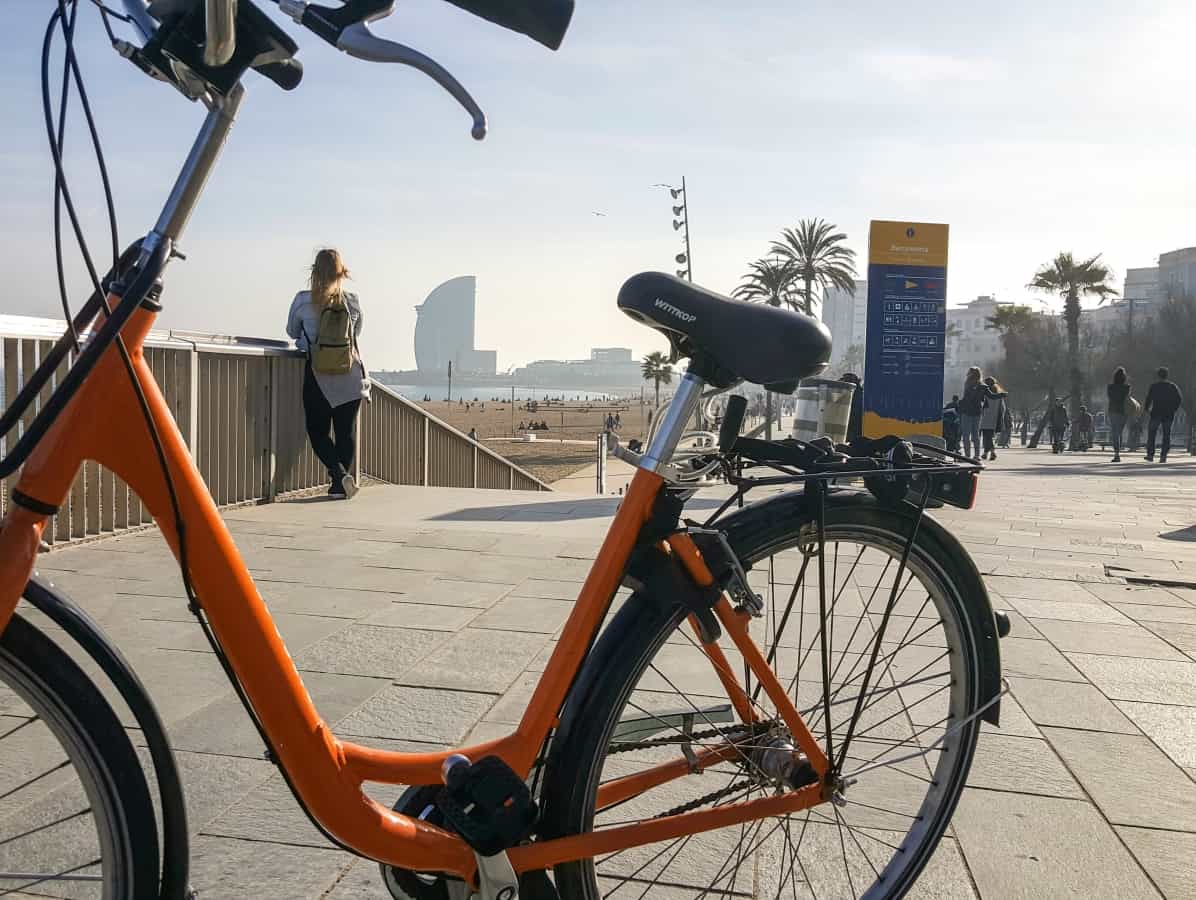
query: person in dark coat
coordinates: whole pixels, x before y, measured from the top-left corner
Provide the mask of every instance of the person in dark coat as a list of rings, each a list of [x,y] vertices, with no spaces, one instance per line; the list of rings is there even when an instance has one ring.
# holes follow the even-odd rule
[[[1070,423],[1070,419],[1062,398],[1055,398],[1052,406],[1048,413],[1048,422],[1051,434],[1052,446],[1052,453],[1062,453],[1064,448],[1064,437]]]
[[[942,426],[944,442],[949,453],[959,453],[960,437],[960,430],[958,408],[959,399],[958,395],[953,395],[952,399],[944,408],[942,412]]]
[[[1118,367],[1113,374],[1111,383],[1107,387],[1109,429],[1113,452],[1112,462],[1120,462],[1123,434],[1129,412],[1129,402],[1131,394],[1131,387],[1124,367]]]
[[[1149,387],[1144,403],[1144,414],[1149,417],[1145,461],[1153,461],[1156,447],[1156,435],[1161,427],[1162,435],[1159,462],[1166,462],[1171,443],[1171,435],[1173,420],[1183,402],[1182,394],[1178,386],[1169,380],[1169,370],[1165,367],[1161,367],[1157,370],[1158,380]]]

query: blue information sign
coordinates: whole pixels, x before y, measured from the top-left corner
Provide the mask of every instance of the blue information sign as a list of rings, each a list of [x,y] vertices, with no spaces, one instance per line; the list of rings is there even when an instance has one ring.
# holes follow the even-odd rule
[[[901,435],[940,435],[945,353],[946,261],[947,226],[915,223],[873,222],[870,238],[863,432],[866,436]]]

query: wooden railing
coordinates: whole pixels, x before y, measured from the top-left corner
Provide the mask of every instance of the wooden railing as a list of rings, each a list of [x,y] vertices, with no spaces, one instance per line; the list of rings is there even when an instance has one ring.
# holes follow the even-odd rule
[[[214,499],[221,506],[271,501],[284,495],[327,485],[327,474],[310,448],[305,431],[301,395],[304,357],[284,342],[174,331],[152,333],[145,346],[145,356]],[[357,465],[359,476],[393,484],[548,491],[547,485],[386,387],[374,383],[370,402],[361,404]],[[57,543],[108,534],[149,523],[150,517],[134,493],[109,470],[90,461],[81,468],[68,498],[46,529],[45,540]],[[14,396],[61,332],[60,322],[0,315],[0,376],[5,404]],[[64,364],[19,427],[25,429],[69,367]],[[10,484],[0,488],[0,511],[7,507]],[[20,433],[9,433],[4,448],[11,447]]]

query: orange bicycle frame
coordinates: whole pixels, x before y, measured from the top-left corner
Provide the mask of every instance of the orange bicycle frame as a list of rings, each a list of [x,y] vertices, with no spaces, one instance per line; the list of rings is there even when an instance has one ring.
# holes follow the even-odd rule
[[[624,575],[625,567],[664,481],[660,476],[640,468],[634,477],[526,711],[512,735],[453,751],[406,753],[378,750],[339,740],[319,716],[180,434],[140,349],[155,313],[139,308],[123,331],[134,369],[161,440],[185,527],[186,555],[193,584],[212,629],[298,798],[329,835],[359,854],[398,867],[450,873],[470,880],[477,868],[472,850],[455,834],[384,808],[363,793],[362,783],[437,784],[443,762],[454,751],[473,759],[496,754],[523,778],[529,774]],[[16,490],[48,508],[63,501],[82,462],[93,460],[109,468],[142,498],[177,558],[181,552],[167,485],[128,372],[114,345],[105,351],[98,364],[25,463]],[[518,872],[810,807],[824,800],[822,784],[784,794],[516,847],[507,854]],[[0,630],[9,621],[32,569],[46,515],[14,502],[0,528]],[[733,610],[724,596],[714,610],[819,776],[827,771],[827,760],[747,632],[746,613]],[[663,764],[603,786],[598,799],[599,808],[690,773],[685,760]],[[678,532],[667,543],[699,585],[709,585],[713,578],[689,536]],[[716,643],[705,648],[741,718],[751,715],[749,702]],[[713,761],[730,750],[706,750]]]

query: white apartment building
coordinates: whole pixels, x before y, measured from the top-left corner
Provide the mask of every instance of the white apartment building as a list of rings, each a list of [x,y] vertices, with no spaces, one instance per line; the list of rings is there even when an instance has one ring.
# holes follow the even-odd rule
[[[999,332],[988,326],[988,320],[1000,307],[1012,305],[1007,301],[998,301],[990,295],[982,295],[962,307],[948,308],[946,312],[947,331],[945,347],[944,388],[945,400],[960,392],[967,369],[972,366],[979,366],[986,371],[996,368],[1003,355]]]
[[[867,296],[868,286],[866,280],[856,280],[854,294],[831,286],[825,290],[821,307],[821,319],[832,333],[832,351],[831,368],[837,369],[850,348],[856,346],[863,348],[866,340],[867,316]],[[864,374],[861,367],[860,376]]]

